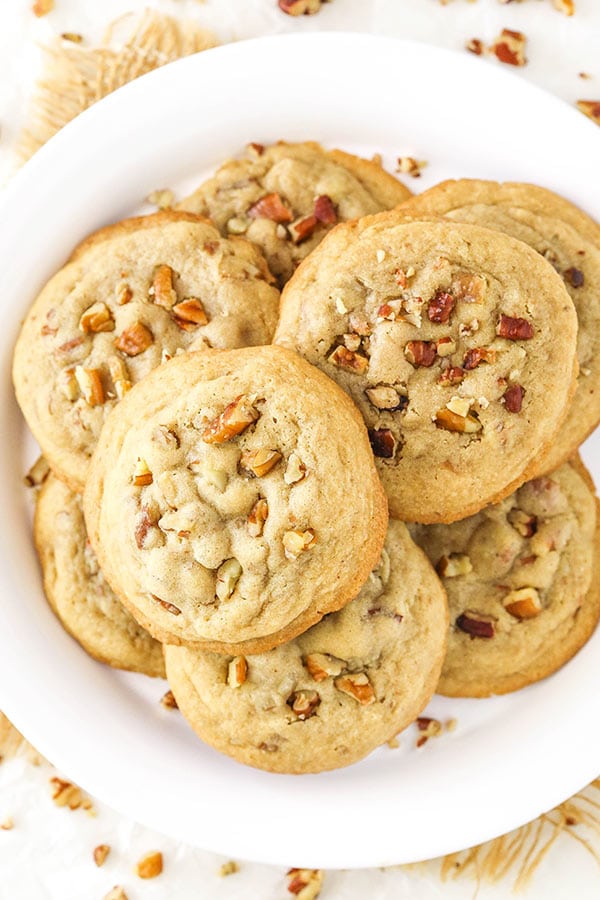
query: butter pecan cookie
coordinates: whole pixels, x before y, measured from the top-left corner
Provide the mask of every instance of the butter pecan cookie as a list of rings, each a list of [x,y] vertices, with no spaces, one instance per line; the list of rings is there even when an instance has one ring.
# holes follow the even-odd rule
[[[334,224],[392,208],[411,196],[411,192],[377,163],[337,150],[327,151],[315,142],[295,143],[280,142],[267,147],[251,143],[246,158],[227,161],[217,173],[180,204],[180,208],[208,216],[223,234],[242,234],[261,248],[272,271],[282,285],[290,278],[297,264],[313,250]]]
[[[470,223],[496,229],[527,243],[550,262],[560,275],[573,301],[578,319],[577,353],[579,365],[577,388],[565,420],[543,464],[543,471],[553,471],[570,457],[600,421],[600,391],[597,386],[600,376],[600,226],[567,200],[543,188],[528,184],[465,180],[443,182],[408,202],[401,208],[408,214],[418,216],[424,214],[441,215],[453,221]]]
[[[261,652],[295,636],[355,597],[382,551],[388,512],[361,417],[349,398],[328,378],[294,354],[276,346],[242,350],[183,354],[160,367],[132,389],[107,421],[94,456],[85,493],[85,515],[91,539],[107,579],[134,616],[158,639],[223,652]]]
[[[396,210],[338,226],[304,262],[284,290],[276,342],[296,350],[340,384],[359,406],[368,428],[392,515],[405,521],[444,522],[460,519],[507,495],[526,480],[557,433],[575,385],[577,315],[562,280],[549,263],[523,243],[493,230],[436,220],[417,222]]]
[[[531,480],[510,497],[465,520],[448,525],[411,526],[412,535],[436,567],[448,594],[451,622],[448,649],[438,690],[445,695],[481,697],[513,691],[550,675],[571,658],[590,637],[600,616],[600,521],[590,476],[578,462],[575,467],[567,463],[550,475]]]
[[[90,458],[107,414],[133,385],[168,357],[189,346],[226,348],[262,344],[270,340],[276,323],[279,296],[263,257],[253,245],[241,238],[223,239],[211,223],[192,214],[167,212],[122,222],[94,234],[77,248],[71,261],[46,284],[25,320],[15,350],[13,374],[17,398],[30,427],[55,472],[75,490],[82,491]]]
[[[170,646],[164,649],[169,683],[183,714],[204,741],[239,761],[269,771],[293,773],[317,772],[349,765],[394,736],[417,717],[434,692],[445,651],[448,617],[445,593],[427,561],[410,538],[404,524],[391,521],[382,557],[357,597],[342,610],[327,617],[304,634],[270,652],[251,656],[226,656]]]
[[[164,664],[161,645],[148,634],[123,607],[106,582],[87,538],[80,497],[51,473],[41,489],[37,501],[34,524],[34,537],[42,569],[44,588],[49,604],[65,628],[91,656],[114,667],[143,673],[152,676],[164,677]]]

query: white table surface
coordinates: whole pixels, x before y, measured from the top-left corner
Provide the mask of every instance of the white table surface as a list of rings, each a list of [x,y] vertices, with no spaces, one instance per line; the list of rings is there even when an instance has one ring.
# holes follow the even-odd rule
[[[193,17],[225,41],[284,31],[321,30],[361,30],[413,38],[460,50],[468,38],[478,37],[490,43],[503,27],[524,31],[529,40],[529,64],[518,72],[572,103],[579,98],[600,98],[600,4],[595,0],[577,0],[577,14],[569,19],[552,9],[551,0],[530,0],[505,6],[494,0],[454,0],[442,8],[438,0],[332,0],[317,16],[292,19],[280,13],[274,0],[77,0],[55,0],[56,11],[39,21],[31,12],[32,0],[0,0],[0,184],[7,179],[15,167],[11,152],[25,116],[25,100],[40,62],[36,43],[66,31],[82,33],[88,43],[100,38],[108,21],[129,11],[153,7],[170,14]],[[55,772],[45,765],[34,767],[21,757],[0,764],[0,822],[10,816],[15,821],[13,830],[0,832],[0,900],[84,900],[103,897],[115,883],[125,886],[129,900],[193,900],[240,900],[245,897],[266,900],[289,897],[284,870],[242,862],[238,873],[224,879],[218,876],[223,859],[176,842],[125,819],[96,802],[97,817],[56,807],[51,800],[49,780]],[[474,897],[476,884],[466,879],[442,884],[436,862],[414,869],[365,870],[327,873],[321,896],[324,900],[425,900]],[[579,843],[562,835],[522,896],[530,900],[596,900],[600,895],[600,867]],[[146,851],[162,850],[165,867],[162,876],[152,881],[141,881],[134,873],[135,863]],[[476,896],[482,900],[510,897],[510,880],[498,886],[482,886]],[[92,861],[92,849],[102,842],[113,848],[103,868],[97,868]],[[241,811],[252,828],[252,810]],[[577,76],[583,70],[594,77],[584,81]],[[73,723],[56,722],[59,728],[77,727]],[[564,165],[576,165],[576,147],[572,157]],[[290,865],[294,864],[293,846],[290,846]],[[410,90],[410,85],[398,85],[398,90]],[[492,59],[481,64],[499,65]],[[594,845],[600,853],[599,836]]]

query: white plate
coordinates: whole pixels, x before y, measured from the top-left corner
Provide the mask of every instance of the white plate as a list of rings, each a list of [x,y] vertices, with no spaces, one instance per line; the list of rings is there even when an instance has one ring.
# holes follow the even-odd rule
[[[457,717],[458,728],[416,751],[414,725],[402,736],[400,749],[383,748],[352,768],[318,776],[286,777],[247,769],[201,744],[178,715],[157,704],[165,685],[111,670],[92,661],[62,630],[44,602],[27,518],[30,502],[21,486],[25,430],[12,395],[8,368],[20,320],[39,287],[64,260],[73,244],[94,228],[131,212],[153,188],[180,185],[242,148],[248,140],[313,139],[352,150],[381,151],[389,165],[400,152],[430,161],[419,188],[451,175],[534,181],[558,190],[600,218],[598,168],[600,133],[577,112],[522,80],[480,60],[413,43],[361,35],[321,34],[268,38],[228,46],[170,65],[125,87],[86,112],[45,146],[14,180],[0,203],[0,271],[2,275],[0,497],[0,706],[37,748],[73,779],[114,808],[154,828],[210,850],[269,863],[323,867],[351,867],[393,864],[431,857],[481,842],[526,822],[574,793],[597,775],[600,764],[600,631],[559,674],[514,695],[482,701],[435,698],[429,709],[437,718]],[[599,475],[599,440],[591,439],[584,455]]]

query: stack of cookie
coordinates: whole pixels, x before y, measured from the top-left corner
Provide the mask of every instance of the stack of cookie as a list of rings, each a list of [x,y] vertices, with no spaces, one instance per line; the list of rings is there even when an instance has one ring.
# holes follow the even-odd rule
[[[120,222],[89,237],[44,288],[25,321],[15,352],[14,380],[20,406],[52,469],[38,496],[34,531],[48,600],[62,622],[89,653],[114,666],[167,677],[180,709],[204,741],[244,763],[277,772],[315,772],[355,762],[415,720],[436,689],[449,695],[482,696],[517,689],[554,671],[586,641],[600,616],[596,503],[591,479],[574,453],[600,419],[600,392],[595,390],[600,362],[600,228],[571,204],[538,187],[465,181],[443,184],[415,198],[376,163],[307,143],[252,146],[246,158],[227,163],[176,210]]]

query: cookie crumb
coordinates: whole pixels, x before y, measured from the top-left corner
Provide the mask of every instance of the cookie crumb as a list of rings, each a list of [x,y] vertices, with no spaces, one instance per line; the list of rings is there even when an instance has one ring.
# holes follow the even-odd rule
[[[396,171],[402,174],[406,174],[416,178],[421,176],[421,170],[427,166],[427,161],[419,160],[409,156],[404,156],[402,157],[398,157]]]
[[[110,852],[110,846],[106,844],[100,844],[94,848],[93,853],[93,858],[95,863],[97,867],[101,867],[104,863]]]
[[[589,118],[597,124],[600,125],[600,100],[578,100],[576,103],[577,108]]]
[[[240,868],[238,863],[232,860],[231,860],[223,864],[222,864],[219,870],[219,875],[222,877],[226,877],[233,874],[238,873]]]
[[[445,730],[449,732],[453,732],[456,728],[458,724],[458,720],[455,718],[449,718],[445,723]]]
[[[140,879],[151,879],[160,875],[163,870],[163,857],[161,852],[157,851],[153,851],[141,858],[136,865],[136,873]]]
[[[102,900],[129,900],[126,893],[122,886],[117,885],[112,888],[105,896]]]
[[[51,12],[54,8],[54,0],[36,0],[32,7],[32,10],[35,16],[39,18],[44,16]]]
[[[323,871],[318,869],[313,870],[292,868],[286,873],[289,880],[287,889],[289,893],[294,894],[298,900],[314,900],[319,896],[323,883]]]
[[[169,209],[173,207],[174,199],[173,191],[167,188],[162,189],[158,189],[151,192],[146,198],[147,202],[156,206],[160,210]]]

